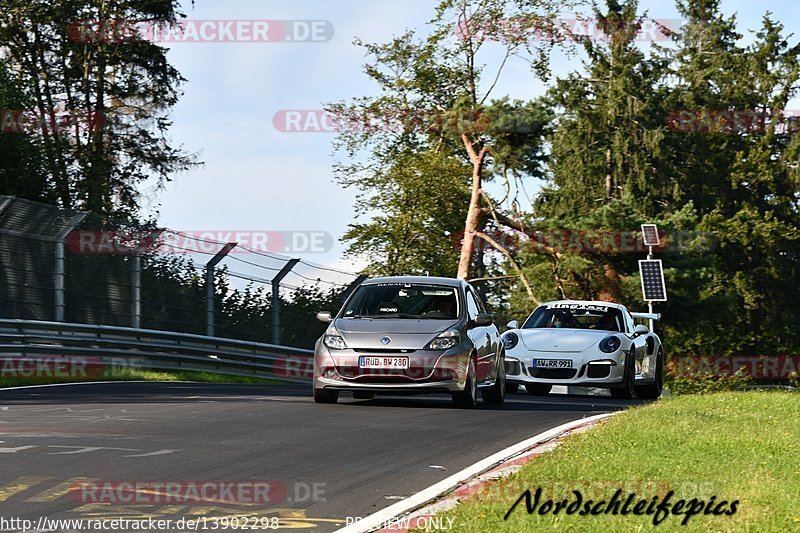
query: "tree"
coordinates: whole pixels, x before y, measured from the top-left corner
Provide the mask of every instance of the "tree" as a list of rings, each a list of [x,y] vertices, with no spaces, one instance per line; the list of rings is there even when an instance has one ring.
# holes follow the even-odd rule
[[[0,154],[0,190],[3,194],[22,197],[27,199],[51,203],[55,200],[51,189],[47,184],[43,166],[41,146],[37,144],[35,139],[18,130],[19,122],[19,112],[27,107],[27,100],[19,84],[13,77],[5,61],[0,60]]]
[[[179,86],[185,79],[167,62],[165,48],[141,39],[118,40],[115,31],[121,23],[146,20],[153,24],[175,24],[182,15],[176,1],[123,0],[112,2],[85,0],[26,1],[7,0],[0,16],[0,48],[19,76],[20,87],[38,115],[47,119],[62,114],[69,118],[65,127],[47,127],[46,119],[37,134],[41,140],[44,167],[49,185],[61,207],[88,210],[110,217],[135,217],[138,205],[137,185],[150,177],[162,184],[176,172],[189,169],[196,163],[193,157],[170,145],[166,135],[171,123],[167,114],[180,95]]]
[[[436,275],[450,275],[457,260],[457,235],[464,217],[467,195],[462,176],[466,173],[464,164],[451,154],[444,154],[434,148],[422,153],[401,153],[385,172],[378,172],[359,181],[353,180],[348,182],[362,190],[356,210],[358,214],[373,215],[369,223],[353,223],[343,237],[350,243],[349,252],[372,260],[366,271],[373,275],[425,274]]]
[[[360,188],[368,206],[378,205],[387,210],[386,215],[352,227],[344,239],[355,242],[350,251],[359,253],[379,240],[388,244],[377,248],[374,258],[389,264],[389,271],[395,272],[398,264],[405,271],[429,271],[432,265],[437,273],[453,275],[453,271],[437,258],[435,265],[423,261],[397,262],[396,258],[416,238],[409,225],[413,221],[428,223],[460,211],[464,221],[458,231],[449,223],[435,223],[432,241],[416,243],[420,257],[447,257],[441,251],[445,242],[457,235],[459,247],[457,277],[481,276],[485,270],[481,254],[476,254],[476,238],[486,239],[483,230],[499,206],[484,190],[483,183],[495,179],[508,181],[540,174],[544,134],[550,117],[540,103],[490,98],[507,62],[515,55],[524,55],[541,76],[546,70],[546,51],[553,45],[553,39],[530,39],[536,33],[552,34],[556,28],[554,11],[565,6],[548,0],[499,0],[479,2],[468,0],[446,0],[440,3],[428,37],[418,38],[410,31],[385,44],[363,45],[374,61],[366,66],[366,73],[380,87],[380,96],[329,106],[343,127],[337,146],[358,162],[336,167],[339,182]],[[481,51],[488,44],[501,51],[500,61],[491,65],[492,77],[484,83]],[[442,206],[458,201],[448,213],[442,213]],[[420,193],[435,199],[419,202]]]
[[[365,255],[372,260],[368,271],[373,274],[419,274],[448,275],[453,263],[453,236],[459,229],[457,220],[463,212],[464,197],[464,165],[443,138],[437,139],[437,110],[452,105],[451,97],[461,82],[459,74],[436,61],[434,48],[417,42],[413,33],[408,32],[383,45],[360,43],[375,60],[364,68],[367,74],[381,88],[381,96],[355,99],[353,103],[332,104],[329,109],[336,117],[341,129],[335,146],[346,155],[347,162],[335,165],[336,179],[344,186],[357,188],[359,192],[355,210],[358,217],[371,216],[371,221],[353,223],[343,238],[350,242],[348,253]]]
[[[556,41],[561,28],[557,22],[557,12],[570,6],[545,0],[521,2],[475,2],[468,0],[445,0],[440,4],[435,21],[441,27],[434,37],[440,39],[443,32],[454,23],[462,29],[461,36],[452,47],[452,56],[457,69],[466,73],[467,83],[462,88],[458,102],[459,106],[483,111],[509,59],[515,55],[524,54],[531,62],[535,72],[544,79],[547,75],[549,52]],[[497,209],[484,190],[484,181],[499,175],[508,180],[509,171],[517,178],[524,174],[538,176],[543,134],[547,124],[543,113],[533,116],[524,109],[525,104],[518,101],[515,109],[503,100],[491,107],[485,127],[461,128],[457,133],[472,169],[470,180],[470,200],[465,222],[457,276],[462,279],[468,278],[474,257],[476,236],[486,240],[483,228],[487,219],[485,207],[493,214]],[[489,66],[481,63],[481,51],[492,40],[503,45],[503,58],[499,65],[493,65],[494,76],[488,87],[481,87],[482,72]],[[534,119],[524,124],[522,130],[510,131],[498,126],[515,114]],[[486,241],[496,247],[496,242]]]
[[[685,353],[782,353],[798,345],[796,330],[798,291],[785,281],[795,274],[798,251],[798,141],[795,124],[782,115],[797,89],[798,47],[788,45],[780,26],[766,16],[752,46],[739,46],[735,20],[720,15],[718,1],[692,0],[678,5],[688,24],[674,35],[675,47],[647,56],[635,47],[629,29],[637,26],[636,3],[608,1],[606,13],[597,13],[598,20],[610,27],[608,45],[586,42],[587,62],[585,72],[558,81],[551,95],[564,115],[556,122],[549,167],[552,178],[537,200],[525,230],[630,230],[645,221],[655,222],[668,234],[681,230],[692,239],[668,247],[664,256],[670,301],[658,305],[668,319],[662,327],[662,335],[674,350]],[[640,297],[635,253],[584,253],[536,247],[520,256],[533,283],[541,287],[550,274],[555,278],[554,296],[608,299],[638,305]]]
[[[781,26],[766,15],[752,45],[740,47],[734,19],[721,16],[717,0],[692,0],[679,2],[679,9],[687,21],[679,47],[672,57],[678,84],[672,96],[673,114],[687,110],[697,118],[672,135],[671,143],[676,157],[681,161],[678,177],[684,185],[684,198],[693,200],[701,217],[698,227],[714,236],[717,244],[700,302],[723,312],[725,327],[709,327],[714,333],[705,344],[719,353],[783,353],[800,345],[800,338],[796,326],[800,313],[796,304],[800,294],[795,284],[786,282],[795,275],[800,243],[798,152],[800,141],[795,123],[784,114],[798,87],[800,45],[789,46]]]
[[[549,93],[550,104],[559,112],[550,141],[548,182],[534,202],[533,213],[526,222],[513,228],[531,237],[537,231],[552,232],[561,230],[590,241],[592,231],[625,232],[677,205],[676,191],[664,149],[667,130],[664,118],[664,102],[667,92],[662,80],[666,62],[646,57],[636,43],[643,17],[637,13],[637,1],[620,2],[608,0],[605,13],[595,7],[595,22],[605,31],[606,39],[583,38],[582,43],[586,56],[584,72],[576,72],[556,81]],[[525,260],[536,269],[537,286],[551,286],[553,296],[560,298],[574,297],[620,301],[622,297],[621,277],[637,267],[629,254],[604,245],[595,251],[583,249],[570,250],[557,242],[549,246],[540,240],[531,245]]]

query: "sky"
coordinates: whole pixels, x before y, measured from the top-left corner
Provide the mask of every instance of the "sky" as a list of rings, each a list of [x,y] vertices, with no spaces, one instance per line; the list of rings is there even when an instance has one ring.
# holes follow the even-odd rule
[[[165,190],[153,195],[147,185],[142,189],[156,200],[143,204],[148,213],[158,212],[159,225],[188,232],[287,232],[328,234],[333,238],[317,247],[301,238],[284,252],[319,264],[356,272],[366,264],[360,258],[344,259],[346,245],[339,240],[354,218],[355,190],[344,189],[333,181],[332,164],[344,156],[333,154],[334,133],[279,131],[286,110],[319,110],[328,103],[376,93],[375,88],[363,72],[364,50],[352,43],[356,37],[366,42],[384,42],[408,28],[422,28],[433,17],[436,0],[373,1],[361,0],[296,0],[292,2],[265,0],[196,0],[194,7],[188,0],[183,7],[189,21],[284,20],[318,21],[319,42],[213,42],[169,44],[168,60],[187,78],[182,98],[172,111],[171,142],[198,156],[206,165],[174,177]],[[741,30],[756,27],[767,10],[786,26],[786,32],[800,35],[800,3],[789,1],[722,0],[724,13],[737,15]],[[533,77],[524,61],[511,61],[494,94],[527,100],[543,94],[544,85]],[[641,9],[654,19],[679,19],[673,1],[641,1]],[[579,68],[578,60],[559,54],[552,58],[553,72],[561,75]],[[298,25],[298,35],[306,26]],[[563,18],[575,16],[564,12]]]

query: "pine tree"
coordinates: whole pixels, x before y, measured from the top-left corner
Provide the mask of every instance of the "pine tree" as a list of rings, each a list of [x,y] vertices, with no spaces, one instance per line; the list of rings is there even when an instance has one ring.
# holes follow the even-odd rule
[[[60,206],[93,211],[106,217],[135,218],[138,210],[138,184],[154,177],[161,185],[175,173],[196,165],[194,157],[171,145],[167,137],[171,122],[167,115],[180,96],[181,74],[166,60],[166,49],[143,38],[121,38],[114,30],[120,23],[148,20],[150,24],[175,24],[183,16],[176,1],[125,0],[114,2],[98,2],[91,0],[7,0],[0,15],[0,50],[18,75],[21,89],[36,113],[43,118],[63,114],[72,119],[66,127],[43,128],[35,134],[40,138],[47,182]]]

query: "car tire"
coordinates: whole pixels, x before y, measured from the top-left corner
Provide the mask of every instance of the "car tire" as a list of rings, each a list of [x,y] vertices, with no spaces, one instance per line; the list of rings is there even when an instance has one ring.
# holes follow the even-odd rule
[[[504,354],[499,365],[498,364],[497,376],[495,383],[491,388],[483,390],[482,393],[483,402],[490,405],[501,405],[504,403],[507,390],[506,384],[505,363],[504,361],[505,357]]]
[[[374,392],[366,391],[354,391],[352,394],[353,398],[359,400],[370,400],[374,399],[375,395],[375,393]]]
[[[624,379],[621,386],[611,388],[610,391],[612,398],[621,399],[630,399],[634,397],[635,391],[635,352],[632,347],[631,350],[626,356]]]
[[[316,403],[327,404],[333,404],[337,403],[339,396],[339,391],[335,391],[313,388],[313,398]]]
[[[477,403],[477,381],[475,364],[475,360],[471,356],[467,372],[467,376],[464,390],[451,393],[453,402],[456,407],[466,409],[471,409],[476,407]]]
[[[548,395],[552,389],[552,385],[533,383],[528,383],[530,384],[525,384],[525,388],[528,393],[534,395]]]
[[[635,387],[636,396],[643,399],[650,399],[654,400],[660,397],[663,389],[665,365],[663,351],[659,348],[656,360],[655,379],[654,383]]]
[[[507,380],[506,385],[506,394],[513,394],[518,392],[519,388],[519,384],[517,383],[509,383]]]

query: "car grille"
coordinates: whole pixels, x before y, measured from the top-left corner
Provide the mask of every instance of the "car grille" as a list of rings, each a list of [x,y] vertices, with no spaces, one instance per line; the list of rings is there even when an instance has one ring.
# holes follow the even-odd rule
[[[556,379],[565,380],[574,378],[577,372],[577,369],[563,369],[539,368],[529,367],[529,372],[531,377],[545,379]]]
[[[587,378],[604,378],[610,376],[611,364],[589,364],[587,371]]]
[[[408,369],[376,369],[368,373],[363,369],[356,366],[341,366],[337,368],[339,375],[346,379],[352,380],[359,383],[401,383],[420,382],[445,381],[457,379],[458,377],[455,371],[451,369],[412,367]]]
[[[520,375],[522,367],[519,361],[505,361],[505,371],[507,375]]]

